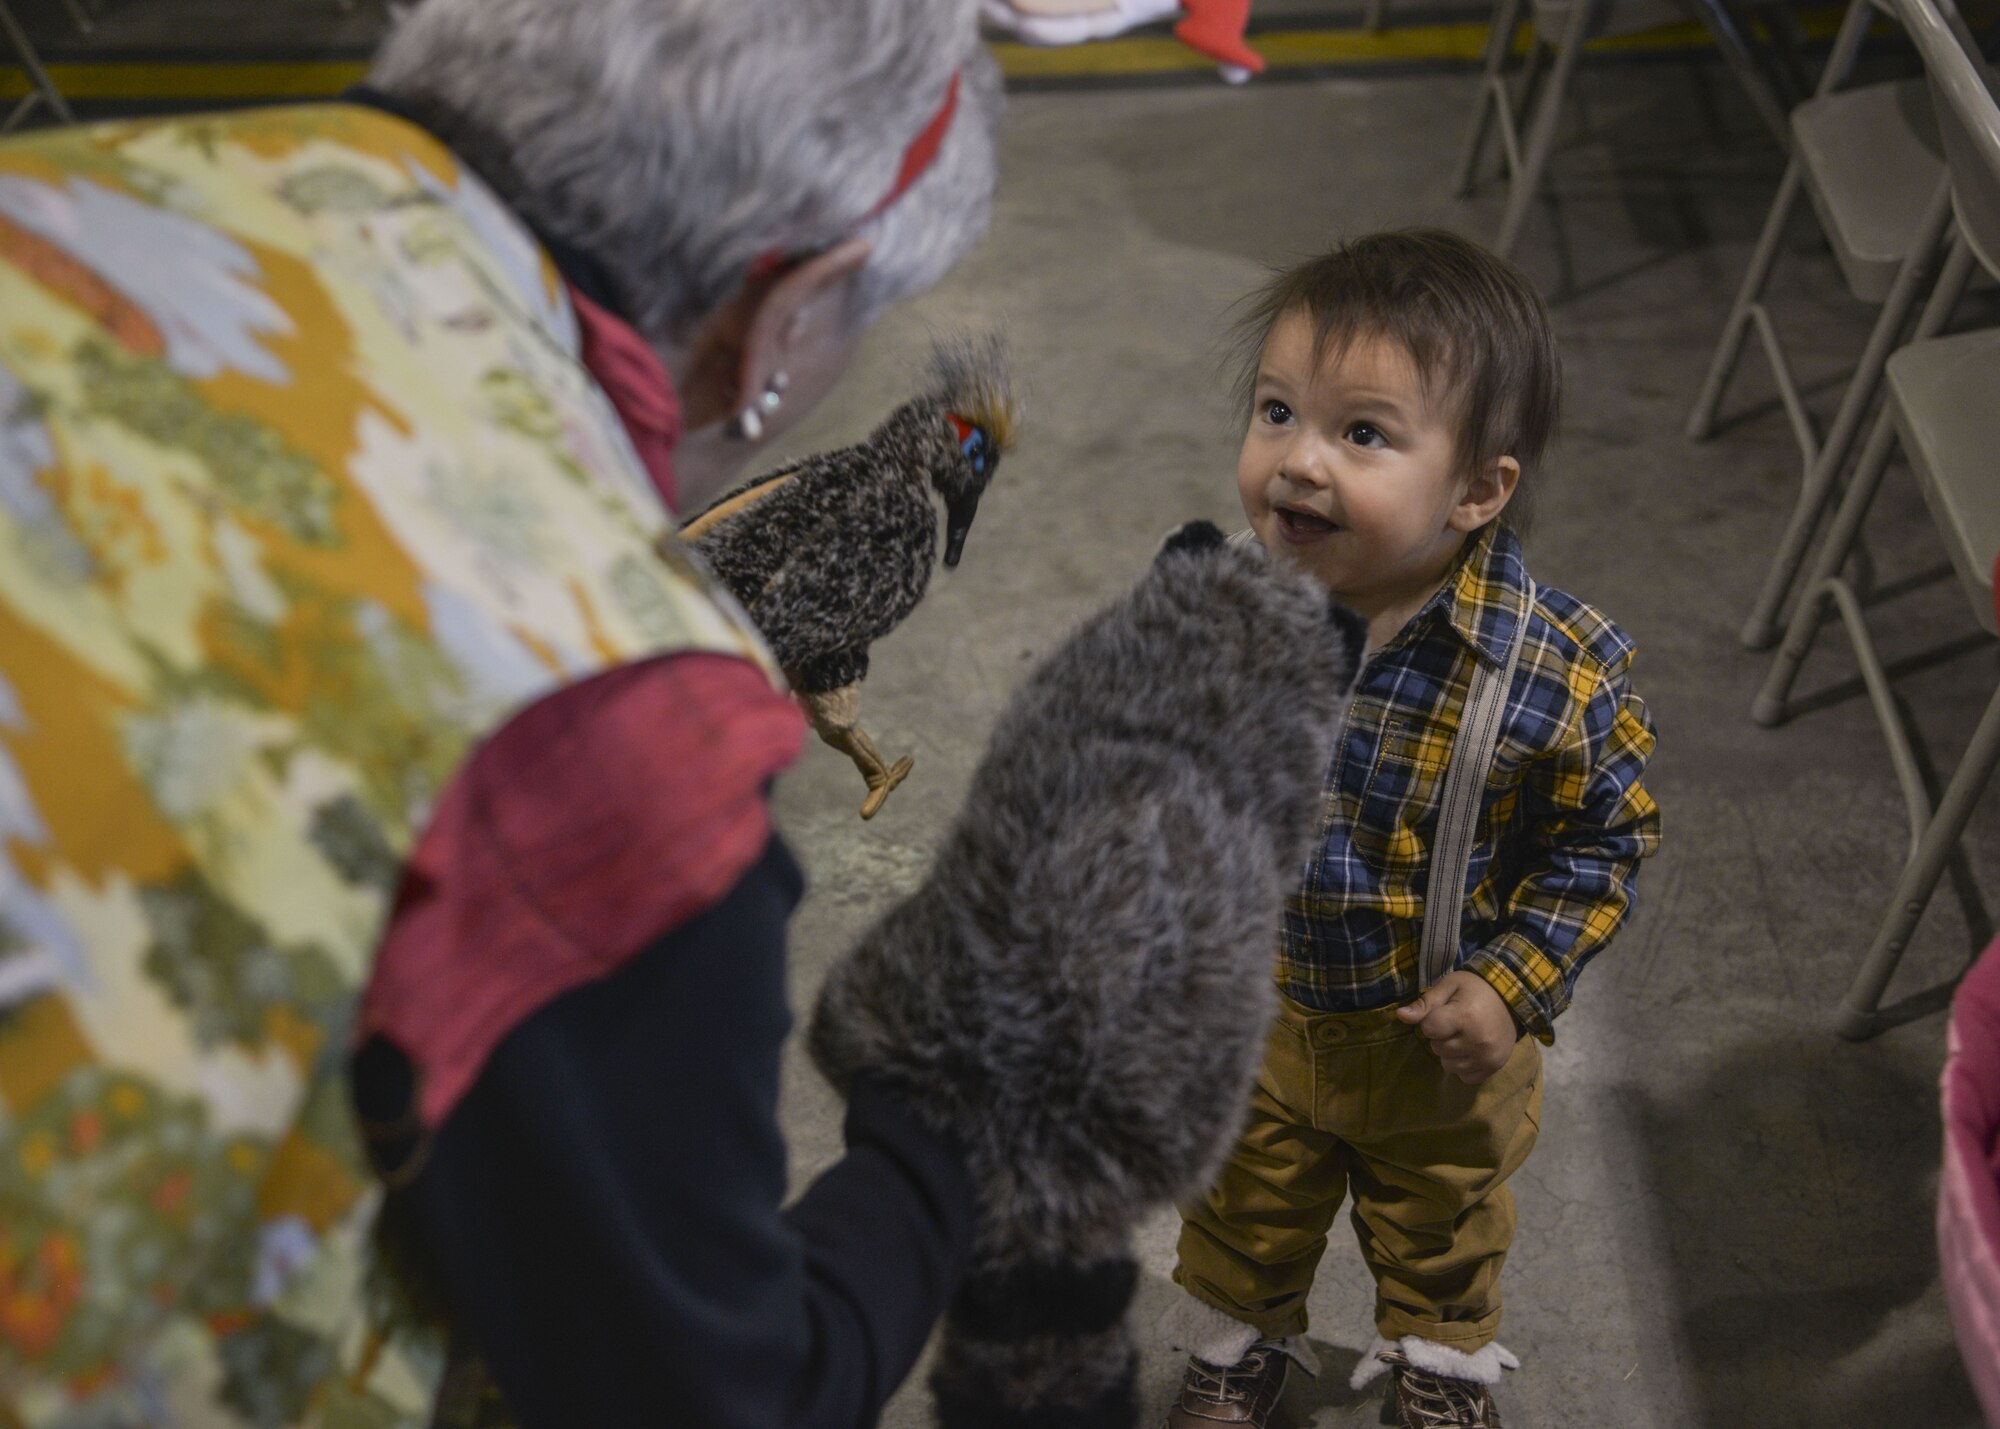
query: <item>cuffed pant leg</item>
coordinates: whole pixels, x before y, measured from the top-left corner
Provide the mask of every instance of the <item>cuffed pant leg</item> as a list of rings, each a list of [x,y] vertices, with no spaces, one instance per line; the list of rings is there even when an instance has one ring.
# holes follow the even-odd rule
[[[1367,1135],[1351,1141],[1352,1220],[1378,1290],[1376,1326],[1386,1340],[1415,1335],[1464,1352],[1475,1351],[1495,1337],[1502,1317],[1499,1277],[1515,1228],[1515,1211],[1507,1180],[1526,1158],[1538,1135],[1541,1094],[1539,1046],[1524,1037],[1507,1064],[1486,1083],[1470,1088],[1445,1072],[1419,1036],[1397,1048],[1401,1067],[1385,1067]]]
[[[1272,1338],[1305,1333],[1306,1297],[1346,1187],[1347,1157],[1335,1137],[1313,1129],[1309,1115],[1294,1102],[1310,1103],[1312,1067],[1301,1054],[1296,1028],[1280,1019],[1255,1087],[1246,1129],[1214,1185],[1200,1201],[1183,1209],[1174,1280],[1202,1301]]]

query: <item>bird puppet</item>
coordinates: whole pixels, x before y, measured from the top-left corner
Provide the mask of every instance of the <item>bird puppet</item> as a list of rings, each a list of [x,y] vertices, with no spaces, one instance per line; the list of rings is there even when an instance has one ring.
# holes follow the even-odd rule
[[[860,816],[871,819],[913,766],[908,756],[890,766],[858,723],[859,686],[869,668],[869,646],[901,623],[923,599],[938,558],[938,520],[931,493],[942,499],[945,515],[944,566],[956,567],[982,495],[1014,438],[1018,414],[1004,346],[997,336],[941,342],[932,354],[930,389],[895,410],[863,443],[786,466],[731,491],[690,522],[681,532],[748,611],[778,659],[821,739],[854,760],[869,789]]]

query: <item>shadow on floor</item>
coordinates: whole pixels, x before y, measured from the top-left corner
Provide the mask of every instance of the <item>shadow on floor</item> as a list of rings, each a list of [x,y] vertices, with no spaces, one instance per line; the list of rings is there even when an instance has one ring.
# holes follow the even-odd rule
[[[1308,1343],[1320,1362],[1320,1373],[1316,1379],[1295,1374],[1287,1386],[1283,1403],[1298,1423],[1306,1423],[1322,1409],[1342,1409],[1352,1412],[1359,1406],[1382,1399],[1383,1387],[1379,1382],[1362,1391],[1349,1388],[1349,1381],[1361,1359],[1361,1352],[1357,1348],[1336,1345],[1309,1335]]]
[[[1914,1325],[1929,1312],[1915,1309],[1938,1288],[1933,1219],[1939,1136],[1935,1081],[1912,1070],[1891,1038],[1861,1047],[1775,1029],[1773,1041],[1705,1055],[1699,1077],[1672,1099],[1638,1094],[1633,1119],[1658,1205],[1692,1398],[1708,1426],[1783,1426],[1977,1424],[1978,1408],[1953,1352],[1932,1336],[1899,1334],[1899,1321]]]

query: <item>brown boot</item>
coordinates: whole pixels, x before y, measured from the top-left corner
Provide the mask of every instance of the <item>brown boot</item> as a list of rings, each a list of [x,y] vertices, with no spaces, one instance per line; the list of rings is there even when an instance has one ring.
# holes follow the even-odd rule
[[[1393,1378],[1393,1403],[1401,1429],[1504,1429],[1489,1387],[1475,1382],[1435,1375],[1415,1367],[1400,1351],[1383,1351],[1379,1358],[1391,1367]]]
[[[1240,1426],[1244,1429],[1266,1429],[1273,1421],[1274,1412],[1288,1374],[1290,1360],[1278,1339],[1258,1340],[1235,1366],[1221,1367],[1190,1357],[1178,1399],[1166,1418],[1164,1429],[1215,1429],[1219,1426]]]

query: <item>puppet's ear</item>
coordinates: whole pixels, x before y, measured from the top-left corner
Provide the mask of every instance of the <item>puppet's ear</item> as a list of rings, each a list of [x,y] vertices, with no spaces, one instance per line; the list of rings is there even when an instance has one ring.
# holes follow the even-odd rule
[[[1160,551],[1161,556],[1177,552],[1195,552],[1224,546],[1226,538],[1218,527],[1205,519],[1185,523],[1167,536]]]

